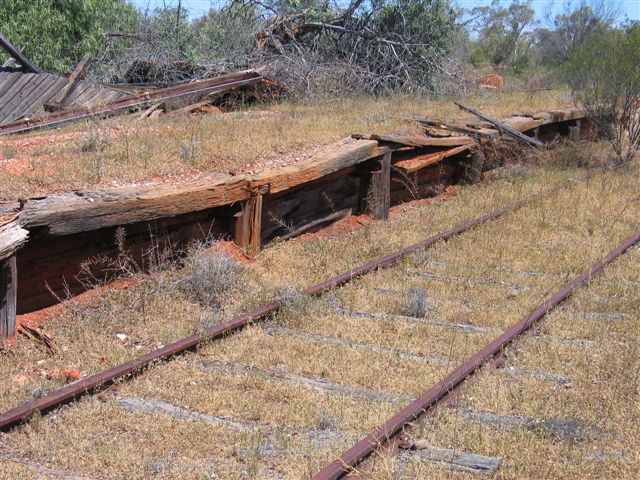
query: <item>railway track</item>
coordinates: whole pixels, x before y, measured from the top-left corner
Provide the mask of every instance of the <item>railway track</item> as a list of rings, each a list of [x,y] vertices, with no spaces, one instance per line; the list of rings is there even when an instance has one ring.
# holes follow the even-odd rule
[[[564,408],[557,396],[564,398],[588,384],[588,374],[566,367],[600,357],[614,348],[627,354],[638,350],[638,339],[627,335],[638,314],[616,305],[618,288],[637,299],[640,291],[636,269],[640,256],[633,247],[639,242],[637,207],[624,198],[631,181],[609,173],[623,188],[592,210],[605,186],[588,181],[565,185],[516,202],[310,287],[303,292],[271,303],[100,374],[89,377],[0,415],[0,424],[5,430],[115,381],[117,387],[27,425],[24,438],[14,438],[16,430],[7,434],[16,450],[27,447],[31,454],[44,453],[41,443],[73,431],[77,450],[88,449],[102,461],[119,452],[130,452],[141,476],[184,476],[218,478],[340,478],[348,474],[369,478],[420,478],[425,475],[472,475],[506,470],[508,477],[518,470],[516,456],[505,458],[504,438],[532,436],[534,445],[595,445],[612,432],[577,416],[554,416],[538,408],[514,408],[529,403]],[[583,464],[597,464],[600,457],[623,467],[628,460],[621,441],[620,451],[590,450],[594,460],[571,452]],[[98,431],[124,441],[120,447],[104,439],[97,454],[91,444]],[[581,325],[615,324],[608,337]],[[566,300],[576,292],[579,300],[585,286],[599,302]],[[492,402],[485,392],[510,391],[510,398]],[[605,273],[614,272],[599,284],[595,276],[622,255]],[[79,460],[81,471],[106,476]],[[197,352],[154,364],[199,346]],[[483,434],[467,429],[480,424]],[[52,450],[69,453],[68,448],[54,446]],[[131,376],[154,363],[143,375]]]

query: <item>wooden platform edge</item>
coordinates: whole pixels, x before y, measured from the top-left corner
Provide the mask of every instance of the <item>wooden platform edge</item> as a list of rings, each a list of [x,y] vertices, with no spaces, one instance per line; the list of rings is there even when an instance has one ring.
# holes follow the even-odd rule
[[[389,143],[413,147],[455,147],[444,151],[431,158],[426,157],[419,161],[410,160],[401,162],[393,167],[414,171],[467,149],[475,144],[474,139],[468,136],[437,137],[392,135],[355,135],[328,146],[317,154],[301,162],[254,175],[236,175],[220,174],[177,185],[162,184],[142,186],[82,190],[26,200],[19,221],[20,226],[38,236],[61,236],[104,228],[177,216],[246,201],[251,197],[251,192],[261,188],[267,194],[279,193],[313,181],[340,170],[351,167],[381,155],[390,149]],[[582,119],[582,113],[576,110],[551,110],[526,118],[538,125]],[[523,124],[521,116],[513,116],[503,120],[519,130],[532,124]]]

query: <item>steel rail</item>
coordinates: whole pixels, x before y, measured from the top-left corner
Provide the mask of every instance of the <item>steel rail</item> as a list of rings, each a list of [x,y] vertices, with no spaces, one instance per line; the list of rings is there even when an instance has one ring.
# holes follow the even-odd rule
[[[149,93],[140,94],[93,107],[63,111],[32,120],[27,119],[0,125],[0,135],[19,133],[37,129],[56,126],[87,118],[99,116],[105,117],[123,113],[131,108],[145,106],[155,102],[173,99],[205,92],[213,93],[256,83],[262,79],[262,75],[256,72],[250,71],[225,75],[202,81],[175,86],[157,90]]]
[[[640,241],[640,232],[637,232],[616,247],[603,258],[594,264],[541,303],[527,315],[482,348],[439,382],[427,390],[394,416],[372,431],[337,459],[324,468],[314,476],[312,480],[337,480],[346,475],[381,446],[386,444],[394,437],[403,431],[404,427],[437,405],[439,401],[449,394],[478,369],[500,352],[512,341],[530,328],[533,324],[541,319],[551,310],[567,299],[575,289],[583,285],[610,263]]]
[[[36,413],[44,413],[111,384],[119,379],[136,375],[154,362],[166,360],[176,355],[192,350],[204,342],[221,338],[238,330],[277,311],[281,306],[276,300],[250,311],[243,313],[227,322],[211,327],[203,332],[182,339],[100,373],[89,376],[47,394],[37,399],[0,414],[0,431],[5,431],[27,420]],[[360,266],[309,287],[303,293],[309,296],[316,296],[334,287],[342,285],[369,272],[398,263],[407,255],[458,235],[480,224],[499,218],[507,213],[512,212],[542,197],[568,187],[574,182],[591,176],[587,175],[579,178],[566,181],[486,214],[472,219],[419,242],[368,262]]]

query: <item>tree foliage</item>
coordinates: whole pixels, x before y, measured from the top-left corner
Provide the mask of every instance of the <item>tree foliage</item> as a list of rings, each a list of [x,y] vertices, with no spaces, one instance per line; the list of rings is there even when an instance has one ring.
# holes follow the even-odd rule
[[[491,6],[477,7],[470,12],[478,19],[478,43],[485,53],[487,58],[495,65],[521,65],[525,60],[529,45],[529,39],[525,30],[533,24],[535,12],[531,7],[531,0],[514,0],[507,6],[503,6],[500,0],[493,0]]]
[[[459,13],[448,0],[353,0],[342,8],[332,7],[324,3],[318,3],[312,8],[289,14],[280,12],[274,7],[271,11],[261,38],[260,57],[273,62],[279,75],[288,83],[296,85],[296,89],[315,89],[323,87],[376,94],[397,91],[432,91],[436,89],[435,80],[444,70],[443,64],[452,47],[457,30],[456,21]]]
[[[583,107],[589,116],[612,146],[619,161],[630,161],[640,146],[640,24],[636,23],[625,28],[610,28],[598,30],[589,36],[580,47],[576,49],[566,66],[567,74],[576,103]]]
[[[573,9],[557,14],[553,19],[549,28],[538,28],[535,33],[540,61],[545,64],[557,67],[570,60],[575,51],[582,46],[585,41],[599,31],[602,32],[613,25],[614,17],[613,13],[607,10],[605,4],[592,5],[583,1]]]
[[[127,29],[135,25],[138,13],[134,6],[123,0],[1,0],[0,5],[0,23],[3,33],[12,43],[23,48],[23,53],[35,64],[45,69],[56,71],[66,71],[80,59],[85,52],[89,51],[95,54],[99,51],[104,34],[111,29]]]

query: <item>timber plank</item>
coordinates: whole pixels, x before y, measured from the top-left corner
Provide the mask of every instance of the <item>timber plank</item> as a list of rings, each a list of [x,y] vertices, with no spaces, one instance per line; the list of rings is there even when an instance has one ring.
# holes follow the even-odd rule
[[[247,177],[241,176],[220,175],[213,178],[176,185],[157,185],[141,187],[126,187],[107,189],[86,190],[56,195],[28,201],[21,217],[21,226],[30,230],[41,228],[45,234],[53,236],[66,235],[120,225],[147,221],[205,210],[247,199],[249,194]]]
[[[393,167],[408,173],[414,172],[430,165],[438,163],[444,159],[449,157],[470,150],[470,145],[464,145],[439,152],[429,153],[395,163]]]
[[[277,193],[312,181],[361,162],[380,152],[376,141],[362,141],[347,139],[316,155],[303,162],[254,176],[234,176],[222,174],[205,179],[176,185],[155,185],[140,187],[125,187],[76,191],[27,201],[20,223],[26,229],[40,229],[39,234],[51,236],[66,235],[108,227],[158,219],[207,209],[246,200],[251,196],[250,191],[268,186],[267,193]]]
[[[445,137],[430,137],[423,135],[367,135],[355,134],[353,138],[365,140],[374,140],[379,142],[394,143],[406,146],[421,147],[428,146],[449,147],[453,147],[465,145],[471,145],[475,143],[474,139],[466,135]]]
[[[355,165],[372,157],[380,155],[380,151],[377,141],[347,138],[331,146],[319,153],[302,162],[280,168],[276,170],[258,174],[250,179],[250,187],[254,188],[269,184],[270,186],[269,193],[274,194],[321,178],[329,174]]]

